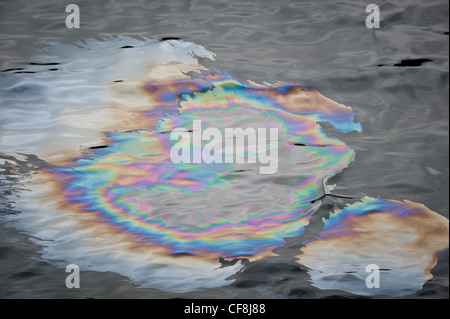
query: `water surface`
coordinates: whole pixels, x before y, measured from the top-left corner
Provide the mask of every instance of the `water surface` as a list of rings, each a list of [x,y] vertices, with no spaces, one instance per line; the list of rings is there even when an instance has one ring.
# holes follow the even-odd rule
[[[448,4],[441,1],[398,5],[387,1],[380,6],[383,17],[379,31],[365,28],[365,8],[355,2],[333,4],[325,2],[303,3],[210,3],[206,2],[123,5],[119,3],[80,2],[82,21],[80,30],[66,30],[64,7],[47,2],[1,4],[2,35],[1,76],[2,85],[1,144],[4,159],[13,165],[3,165],[2,186],[6,196],[2,206],[6,214],[15,213],[14,189],[27,187],[16,176],[46,167],[49,162],[59,162],[58,152],[43,161],[40,153],[74,144],[73,158],[87,148],[102,145],[97,131],[112,131],[124,123],[112,121],[133,96],[135,111],[139,113],[144,105],[132,85],[124,85],[113,101],[117,106],[114,111],[95,113],[96,107],[104,102],[104,84],[125,83],[133,76],[138,77],[143,67],[129,59],[119,59],[128,46],[135,46],[136,62],[149,53],[134,40],[121,44],[105,40],[93,50],[78,49],[49,53],[40,51],[48,40],[73,45],[80,40],[94,47],[90,39],[110,35],[144,36],[156,41],[171,35],[202,46],[197,53],[206,56],[203,65],[225,71],[234,78],[273,83],[277,81],[302,84],[315,89],[335,102],[351,106],[364,132],[339,133],[332,125],[323,124],[324,132],[339,139],[355,151],[355,159],[350,166],[327,183],[336,185],[335,192],[360,197],[364,195],[417,202],[448,218],[448,14]],[[225,287],[178,294],[150,288],[137,288],[134,282],[114,272],[83,271],[82,290],[70,291],[61,285],[66,275],[61,268],[45,261],[41,245],[25,234],[2,224],[2,270],[0,283],[4,297],[169,297],[176,296],[289,298],[293,297],[356,296],[344,290],[323,290],[312,284],[308,270],[295,261],[302,243],[318,237],[323,225],[320,217],[327,217],[336,203],[342,208],[348,202],[342,199],[326,198],[299,238],[288,238],[283,246],[273,251],[279,256],[251,262],[243,260],[233,264],[231,274],[244,267]],[[408,292],[407,297],[448,297],[448,249],[438,254],[438,264],[431,271],[434,277],[416,291]],[[102,118],[110,126],[105,128],[91,119]],[[138,124],[128,111],[127,125]],[[75,59],[82,50],[87,60]],[[215,61],[210,61],[208,52],[215,52]],[[59,132],[64,132],[60,139],[53,138]],[[77,87],[89,93],[80,95]],[[34,155],[21,156],[14,152]]]

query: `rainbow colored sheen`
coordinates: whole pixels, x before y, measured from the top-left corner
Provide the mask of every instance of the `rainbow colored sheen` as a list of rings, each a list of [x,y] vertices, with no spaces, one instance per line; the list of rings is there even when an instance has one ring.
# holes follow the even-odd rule
[[[449,224],[448,219],[430,210],[422,204],[406,201],[400,201],[378,198],[364,197],[361,202],[356,202],[341,209],[336,208],[329,218],[323,220],[325,224],[317,238],[304,242],[300,255],[295,256],[298,263],[306,267],[312,285],[323,290],[343,290],[359,295],[368,296],[379,295],[401,296],[411,294],[421,289],[424,283],[433,277],[430,272],[437,262],[437,253],[449,247]],[[368,265],[373,265],[380,270],[379,284],[376,289],[366,286],[366,280],[372,270],[365,270]]]
[[[171,82],[154,82],[144,84],[154,105],[141,116],[154,119],[155,127],[145,127],[135,131],[106,133],[107,147],[91,150],[82,157],[74,160],[72,167],[53,167],[50,171],[61,186],[65,206],[79,212],[95,212],[106,225],[133,235],[138,241],[167,249],[173,254],[188,254],[201,256],[230,257],[253,256],[284,245],[284,238],[300,235],[314,212],[319,208],[321,202],[311,203],[323,194],[323,180],[342,171],[354,159],[354,151],[340,141],[326,136],[319,123],[328,122],[341,132],[361,131],[360,123],[354,123],[351,109],[327,99],[314,90],[297,84],[283,83],[265,86],[239,81],[224,73],[194,73],[191,80],[178,80]],[[244,125],[279,128],[280,171],[270,176],[258,175],[255,165],[230,163],[173,163],[168,154],[176,141],[170,140],[170,132],[176,128],[192,129],[193,120],[202,120],[204,127],[240,127]],[[266,179],[281,181],[287,185],[274,188],[275,201],[264,198],[256,189],[258,185],[270,185]],[[255,182],[249,189],[240,180],[245,173]],[[285,169],[283,161],[289,162],[293,169]]]
[[[324,225],[321,233],[320,238],[325,238],[344,235],[348,235],[349,228],[352,220],[356,220],[360,217],[379,214],[386,213],[401,219],[410,219],[412,215],[427,216],[427,214],[432,214],[424,206],[419,204],[405,201],[398,201],[379,198],[366,197],[365,197],[360,201],[347,206],[342,209],[335,207],[335,210],[328,219],[324,220]],[[351,230],[356,234],[358,229]]]

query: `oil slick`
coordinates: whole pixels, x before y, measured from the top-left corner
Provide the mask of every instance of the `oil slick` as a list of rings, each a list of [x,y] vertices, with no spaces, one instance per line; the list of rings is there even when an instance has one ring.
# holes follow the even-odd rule
[[[354,123],[351,109],[327,99],[314,90],[297,84],[281,83],[266,87],[237,80],[225,73],[202,71],[191,73],[191,79],[175,79],[144,82],[151,107],[141,113],[141,129],[122,132],[107,132],[101,144],[108,147],[91,147],[83,156],[72,159],[72,165],[58,165],[41,173],[49,182],[47,188],[52,190],[47,198],[53,201],[57,211],[66,211],[90,220],[78,228],[94,233],[101,224],[103,235],[124,236],[122,241],[147,252],[146,256],[197,256],[200,260],[215,261],[220,257],[256,259],[271,255],[274,248],[282,246],[286,237],[299,236],[321,203],[310,203],[322,194],[322,180],[343,170],[353,160],[354,152],[342,142],[328,137],[322,131],[319,122],[329,122],[342,132],[360,129],[360,124]],[[275,174],[267,176],[259,173],[259,163],[194,163],[174,162],[170,155],[175,143],[169,133],[176,129],[193,130],[192,125],[197,120],[222,132],[231,127],[250,128],[278,128],[279,167]],[[302,143],[305,147],[296,147],[295,143]],[[183,259],[176,257],[171,264]]]
[[[15,227],[25,231],[41,246],[43,259],[63,267],[69,263],[77,264],[82,269],[116,272],[130,278],[139,286],[174,292],[192,291],[201,288],[220,287],[231,283],[230,277],[243,269],[241,261],[226,266],[218,261],[244,258],[250,261],[274,256],[273,249],[284,245],[285,238],[300,236],[321,204],[319,198],[325,194],[324,181],[345,169],[354,159],[355,152],[341,141],[325,135],[319,123],[327,122],[340,132],[362,131],[361,125],[355,122],[351,108],[328,99],[313,89],[294,83],[263,85],[236,79],[226,73],[208,70],[199,63],[199,58],[214,59],[214,54],[200,46],[176,40],[163,41],[117,37],[102,41],[90,40],[72,47],[53,43],[43,54],[58,61],[58,70],[48,73],[20,74],[26,78],[0,78],[2,95],[22,112],[9,111],[0,139],[0,151],[7,154],[18,152],[35,155],[47,163],[40,170],[24,179],[26,183],[15,208],[20,214],[3,216]],[[385,234],[389,230],[407,227],[418,243],[438,226],[438,241],[418,249],[427,258],[413,266],[416,272],[423,267],[425,274],[433,265],[433,250],[446,248],[441,234],[448,232],[448,221],[417,204],[382,200],[366,199],[363,208],[355,204],[335,213],[326,223],[324,235],[346,226],[358,240],[354,242],[340,241],[344,234],[308,242],[303,249],[298,261],[309,268],[314,285],[327,290],[319,271],[337,271],[340,254],[359,259],[358,239],[364,244],[364,235],[370,234],[408,245],[402,232]],[[193,131],[193,123],[199,119],[205,127],[213,127],[224,136],[225,128],[260,129],[277,128],[277,170],[272,174],[260,174],[258,162],[175,163],[169,153],[177,141],[169,139],[176,128],[186,133]],[[385,261],[411,262],[406,248],[405,255],[391,256],[392,251],[385,252]],[[355,220],[365,221],[367,232],[358,233],[359,225],[346,223]],[[359,214],[346,218],[352,207],[359,207]],[[389,228],[376,232],[387,220]],[[407,215],[412,206],[420,213]],[[31,106],[38,110],[24,116]],[[333,288],[351,291],[343,285]],[[405,283],[397,281],[397,288]]]
[[[337,209],[325,220],[323,230],[317,239],[306,242],[301,250],[301,254],[297,256],[299,263],[307,267],[313,285],[321,289],[339,289],[363,296],[380,295],[400,296],[411,294],[421,289],[423,284],[432,277],[430,271],[437,263],[436,253],[449,247],[449,221],[444,217],[430,210],[421,204],[376,198],[365,197],[361,202],[357,202],[342,209]],[[368,289],[365,278],[370,275],[366,271],[367,265],[377,265],[379,269],[379,283],[376,289]]]

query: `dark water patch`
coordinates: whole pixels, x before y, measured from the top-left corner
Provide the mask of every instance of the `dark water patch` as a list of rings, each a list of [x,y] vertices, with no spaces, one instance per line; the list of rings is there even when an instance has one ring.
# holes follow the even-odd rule
[[[413,59],[411,60],[403,60],[399,63],[393,65],[396,66],[401,67],[414,66],[420,66],[424,63],[434,61],[430,59]]]
[[[161,41],[176,40],[181,40],[181,38],[177,37],[163,37],[159,40]]]
[[[88,148],[89,149],[99,149],[106,148],[109,146],[105,145],[101,145],[97,146],[93,146]]]
[[[0,72],[4,72],[19,71],[24,70],[24,68],[9,68],[11,69],[7,69],[0,71]]]
[[[307,295],[307,291],[304,290],[306,289],[298,288],[294,288],[290,289],[287,289],[283,291],[283,293],[285,296],[297,298],[303,297]]]
[[[37,276],[38,274],[34,272],[30,271],[24,271],[22,272],[16,273],[11,276],[10,278],[13,279],[26,279],[28,278]]]
[[[239,273],[231,277],[232,278],[237,280],[231,285],[238,288],[253,288],[258,286],[277,287],[282,290],[287,286],[294,284],[293,280],[296,281],[307,278],[306,271],[290,260],[280,256],[281,257],[274,257],[270,259],[251,262],[243,262],[245,268]]]
[[[345,195],[335,194],[329,193],[327,193],[321,196],[316,199],[312,200],[311,203],[315,203],[323,199],[328,196],[331,197],[347,199],[352,199],[356,198],[351,196]]]
[[[1,248],[0,246],[0,260],[3,259],[8,255],[12,253],[12,248],[6,246],[2,246]]]
[[[346,296],[336,295],[329,295],[331,296],[326,296],[321,299],[350,299],[352,298],[344,297]]]
[[[252,280],[239,280],[235,285],[235,287],[242,288],[253,288],[259,285],[260,283],[260,282]]]
[[[126,45],[127,46],[122,46],[121,49],[134,48],[134,46]]]
[[[425,290],[427,291],[423,291],[416,293],[420,296],[435,296],[437,293],[437,291],[431,290]]]
[[[232,266],[236,264],[239,260],[243,260],[242,259],[238,259],[226,260],[222,257],[221,258],[220,256],[219,261],[221,264],[220,268],[226,267],[228,266]]]
[[[32,62],[28,64],[32,65],[47,66],[60,65],[60,63],[54,62],[44,63]]]
[[[420,66],[425,63],[434,61],[435,60],[424,58],[420,58],[422,59],[411,59],[401,60],[401,62],[399,63],[394,64],[393,66],[400,67],[415,67]],[[378,67],[388,66],[390,65],[382,64],[377,64]]]

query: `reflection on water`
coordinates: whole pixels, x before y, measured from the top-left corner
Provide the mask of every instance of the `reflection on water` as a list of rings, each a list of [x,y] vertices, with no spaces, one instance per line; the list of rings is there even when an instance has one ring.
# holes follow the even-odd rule
[[[284,245],[286,238],[301,235],[311,216],[320,207],[326,181],[346,168],[354,159],[355,152],[341,141],[325,134],[320,124],[329,123],[341,134],[361,130],[361,125],[354,122],[351,108],[334,102],[311,88],[291,83],[260,84],[241,81],[217,70],[208,70],[199,63],[198,58],[214,59],[214,55],[201,46],[177,40],[159,41],[118,37],[101,41],[91,40],[71,46],[52,43],[33,66],[47,67],[49,72],[30,73],[20,79],[7,76],[1,93],[14,107],[5,112],[6,121],[1,138],[2,152],[10,156],[15,152],[37,155],[47,166],[24,178],[28,183],[14,207],[20,214],[6,216],[19,229],[26,230],[42,247],[43,258],[61,266],[72,262],[85,269],[116,272],[127,276],[141,286],[179,292],[231,284],[229,277],[243,269],[241,261],[222,268],[219,260],[271,258],[273,249]],[[341,260],[358,266],[376,262],[383,268],[402,270],[403,275],[389,281],[379,293],[401,295],[420,289],[434,264],[436,252],[448,246],[448,220],[415,203],[367,199],[334,213],[326,222],[320,237],[305,244],[298,262],[308,267],[313,285],[321,289],[339,289],[367,296],[367,290],[357,288],[363,281],[359,268],[347,270]],[[222,132],[227,128],[279,128],[277,168],[276,174],[260,175],[257,164],[248,163],[190,164],[173,162],[169,155],[174,143],[168,133],[177,128],[192,130],[193,120],[201,120],[204,127],[213,127]],[[357,281],[334,280],[336,274],[350,271]],[[395,243],[397,250],[373,248],[381,240]],[[420,256],[411,267],[411,254]],[[4,73],[23,72],[29,71],[8,69]],[[417,281],[409,282],[412,275]]]

